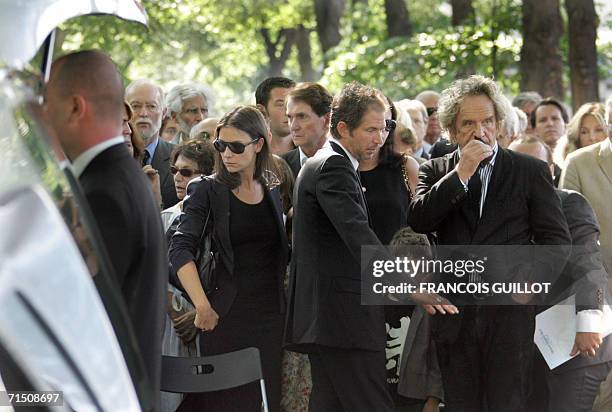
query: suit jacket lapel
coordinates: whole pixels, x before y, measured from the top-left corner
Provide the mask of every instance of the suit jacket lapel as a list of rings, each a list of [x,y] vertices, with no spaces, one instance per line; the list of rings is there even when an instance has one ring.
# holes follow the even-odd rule
[[[329,142],[333,150],[347,159],[351,165],[351,169],[353,172],[358,184],[361,201],[362,206],[366,212],[368,218],[368,222],[371,227],[372,221],[367,204],[363,190],[364,189],[360,179],[359,172],[354,170],[352,166],[352,162],[345,152],[340,146],[333,142]]]
[[[600,149],[598,153],[597,160],[599,165],[610,182],[612,184],[612,142],[608,139],[600,144]]]
[[[165,171],[169,168],[163,166],[169,165],[171,151],[167,143],[160,138],[159,142],[154,154],[151,162],[151,166],[160,172],[160,186],[163,188],[167,179],[169,178],[170,174]]]
[[[283,254],[288,255],[288,244],[286,240],[286,235],[284,227],[283,218],[282,207],[279,196],[274,195],[278,189],[268,190],[264,187],[265,194],[272,205],[274,213],[274,217],[277,227],[282,250]]]
[[[461,204],[459,208],[460,211],[463,216],[468,224],[469,229],[471,234],[473,234],[476,228],[478,221],[477,217],[474,212],[473,206],[470,202],[469,198],[466,198]],[[452,171],[456,166],[459,161],[459,151],[455,150],[451,155],[446,155],[445,159],[447,163],[443,171],[443,176],[440,176],[440,178]]]

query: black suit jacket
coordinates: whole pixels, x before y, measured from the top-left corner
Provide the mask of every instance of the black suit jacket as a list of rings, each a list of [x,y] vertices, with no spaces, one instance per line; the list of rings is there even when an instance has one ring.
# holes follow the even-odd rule
[[[161,344],[164,326],[165,298],[168,280],[165,243],[159,211],[148,180],[137,163],[130,155],[123,144],[118,144],[105,150],[93,159],[80,176],[80,182],[97,224],[116,274],[118,286],[123,294],[141,354],[154,390],[158,395],[161,375]]]
[[[543,279],[555,279],[567,257],[564,253],[571,242],[565,218],[562,212],[560,202],[554,191],[549,170],[545,163],[532,157],[503,149],[499,146],[482,214],[479,219],[468,199],[468,194],[454,169],[459,160],[459,151],[431,160],[421,166],[416,195],[410,205],[409,224],[416,232],[425,233],[436,232],[439,245],[528,245],[532,242],[539,245],[567,245],[555,251],[557,256],[547,262],[555,261],[558,266],[534,271]],[[458,316],[434,318],[433,329],[439,334],[443,333],[446,339],[451,339],[459,330],[463,314],[461,310]]]
[[[230,237],[230,201],[231,191],[224,185],[215,180],[214,176],[200,178],[197,182],[190,183],[189,196],[185,198],[178,228],[171,240],[169,251],[169,259],[173,270],[177,270],[189,262],[194,261],[208,211],[212,207],[211,221],[207,230],[213,229],[213,244],[214,252],[218,254],[217,267],[215,274],[217,283],[220,291],[210,298],[211,304],[219,316],[224,316],[229,310],[236,295],[236,289],[233,281],[234,265],[235,258]],[[284,312],[285,304],[284,281],[288,259],[288,243],[284,228],[281,203],[278,189],[268,190],[264,187],[265,194],[273,206],[275,219],[280,238],[281,248],[277,252],[277,266],[276,273],[280,302],[279,312]]]
[[[361,305],[360,259],[362,245],[382,245],[368,224],[367,208],[358,175],[343,150],[333,142],[329,142],[304,165],[297,180],[294,195],[293,246],[290,270],[289,297],[285,338],[288,349],[300,352],[310,352],[315,345],[349,349],[384,350],[386,336],[384,315],[382,307]]]
[[[600,230],[594,211],[588,202],[579,192],[555,189],[556,193],[560,198],[564,214],[567,220],[572,240],[572,251],[562,275],[551,291],[550,296],[552,305],[559,302],[572,294],[576,294],[576,304],[577,311],[594,309],[602,309],[603,304],[610,304],[604,300],[608,282],[607,274],[604,270],[598,248],[598,242]],[[553,373],[561,373],[574,369],[594,365],[612,360],[612,340],[609,335],[605,339],[594,357],[578,356],[554,369]]]
[[[281,156],[287,163],[292,171],[295,179],[296,178],[301,168],[300,161],[300,157],[299,150],[300,149],[296,148],[289,151],[281,155]]]
[[[437,158],[453,152],[457,149],[457,145],[452,143],[447,139],[441,138],[433,145],[431,149],[429,154],[431,159]]]
[[[176,146],[159,138],[159,142],[152,159],[151,166],[158,171],[160,180],[160,187],[163,205],[164,209],[175,205],[179,200],[176,193],[173,177],[169,170],[170,166],[170,159],[172,151],[174,150]]]

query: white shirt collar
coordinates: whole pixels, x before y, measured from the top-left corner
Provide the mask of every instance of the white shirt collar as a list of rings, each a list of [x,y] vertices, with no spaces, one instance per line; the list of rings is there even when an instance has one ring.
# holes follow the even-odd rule
[[[356,172],[357,170],[359,165],[359,161],[342,145],[342,143],[333,137],[329,137],[328,141],[333,142],[340,146],[345,153],[348,157],[352,164]]]
[[[300,162],[300,167],[304,165],[304,164],[308,158],[308,156],[304,153],[300,147],[298,147],[299,156]]]
[[[75,175],[78,179],[80,176],[92,160],[99,154],[108,148],[115,145],[120,144],[124,144],[125,140],[123,136],[119,136],[104,141],[93,146],[88,149],[82,153],[72,162],[72,167]]]

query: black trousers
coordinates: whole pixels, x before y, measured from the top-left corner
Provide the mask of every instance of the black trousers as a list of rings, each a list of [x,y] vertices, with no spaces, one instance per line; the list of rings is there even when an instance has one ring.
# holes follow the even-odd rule
[[[455,340],[436,342],[445,395],[445,412],[526,412],[530,385],[533,356],[533,337],[535,325],[535,312],[532,306],[506,306],[502,307],[484,306],[472,306],[462,308],[461,326]]]
[[[394,410],[393,402],[388,390],[386,379],[385,356],[384,351],[374,351],[354,350],[316,346],[313,352],[309,354],[313,386],[309,402],[309,411],[314,412],[357,412],[361,411],[368,412],[374,411],[385,412]]]

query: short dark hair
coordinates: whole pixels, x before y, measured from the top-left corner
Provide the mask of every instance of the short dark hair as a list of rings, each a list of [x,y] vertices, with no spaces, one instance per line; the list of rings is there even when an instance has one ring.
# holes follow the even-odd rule
[[[330,113],[333,96],[329,93],[325,87],[317,83],[304,82],[299,84],[289,93],[288,97],[298,101],[301,101],[309,105],[316,114],[320,117]]]
[[[567,111],[561,102],[554,98],[549,97],[540,101],[536,106],[532,112],[530,118],[531,127],[535,128],[536,124],[536,113],[538,108],[542,106],[549,105],[553,105],[557,107],[561,113],[563,121],[566,125],[569,121],[569,117]]]
[[[271,92],[274,88],[292,88],[296,86],[296,82],[288,78],[284,77],[268,77],[259,84],[256,89],[255,94],[256,104],[260,104],[266,107],[269,101]]]
[[[175,164],[179,156],[183,156],[185,158],[195,162],[198,168],[198,171],[207,176],[213,174],[215,157],[214,158],[215,150],[210,140],[200,140],[192,139],[179,144],[173,151],[171,155],[171,164]]]
[[[342,121],[347,124],[349,131],[352,131],[358,127],[361,122],[364,115],[369,110],[371,106],[378,106],[381,110],[385,110],[387,105],[381,92],[372,87],[363,85],[355,81],[345,85],[342,89],[334,98],[332,104],[330,133],[337,139],[341,138],[338,132],[337,127],[340,121]]]
[[[252,140],[259,139],[263,139],[263,147],[256,155],[256,160],[253,178],[265,186],[267,183],[264,178],[264,171],[275,171],[276,169],[272,161],[272,156],[267,142],[268,127],[264,116],[258,108],[254,106],[238,106],[225,114],[219,121],[214,135],[218,137],[222,128],[227,127],[233,127],[247,134]],[[234,189],[240,185],[241,179],[239,174],[229,172],[223,163],[220,152],[216,152],[215,160],[216,180],[225,185],[230,189]]]
[[[83,94],[95,110],[93,111],[98,118],[108,118],[119,119],[123,110],[124,94],[123,80],[113,60],[106,54],[99,50],[83,50],[70,53],[58,58],[53,64],[51,75],[58,91],[65,97],[75,93]]]

